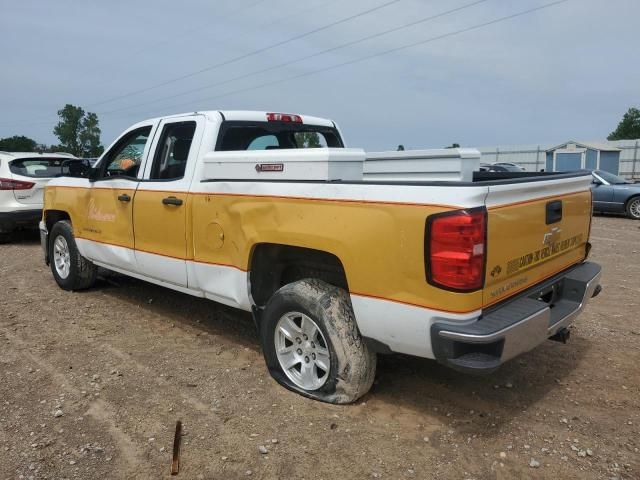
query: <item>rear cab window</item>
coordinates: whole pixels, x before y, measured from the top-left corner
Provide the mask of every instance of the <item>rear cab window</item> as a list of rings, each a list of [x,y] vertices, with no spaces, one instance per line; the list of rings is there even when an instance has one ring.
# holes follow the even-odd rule
[[[9,162],[9,169],[13,174],[25,177],[36,178],[51,178],[63,175],[62,174],[62,169],[65,163],[74,159],[58,158],[36,157],[38,158],[25,158],[13,160]]]
[[[217,151],[263,150],[280,149],[321,148],[325,147],[343,148],[344,144],[336,128],[304,124],[283,122],[224,121],[221,126],[216,148]]]

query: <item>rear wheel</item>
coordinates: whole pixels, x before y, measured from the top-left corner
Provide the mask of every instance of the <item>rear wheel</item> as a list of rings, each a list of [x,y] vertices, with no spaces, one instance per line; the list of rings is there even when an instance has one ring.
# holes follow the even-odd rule
[[[331,358],[327,342],[319,326],[308,316],[302,312],[290,311],[281,316],[277,323],[274,335],[275,351],[280,367],[288,378],[299,387],[305,390],[313,391],[322,387],[328,379],[331,372]]]
[[[369,390],[374,380],[377,355],[369,349],[358,331],[349,297],[346,291],[317,279],[305,279],[287,285],[278,290],[268,302],[263,313],[261,325],[261,341],[266,362],[272,376],[279,382],[288,388],[309,397],[331,403],[349,403],[355,401]]]
[[[72,226],[69,221],[64,220],[56,223],[51,230],[49,239],[49,256],[52,273],[57,284],[62,288],[66,290],[81,290],[91,287],[95,282],[97,275],[97,267],[88,260],[81,256],[77,248],[73,234]]]
[[[638,220],[640,217],[640,196],[634,197],[629,200],[626,207],[627,217]]]

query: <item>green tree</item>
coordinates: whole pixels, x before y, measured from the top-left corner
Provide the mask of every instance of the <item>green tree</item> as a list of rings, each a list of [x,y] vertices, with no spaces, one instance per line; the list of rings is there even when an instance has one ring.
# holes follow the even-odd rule
[[[82,148],[84,153],[83,156],[88,157],[96,157],[103,153],[104,148],[101,144],[100,140],[101,130],[99,127],[99,121],[97,115],[91,112],[88,112],[83,119],[82,124],[82,130],[79,135]]]
[[[82,120],[85,113],[83,109],[66,103],[65,107],[57,112],[60,119],[58,123],[54,128],[53,132],[58,138],[60,142],[60,146],[73,155],[80,156],[82,155],[80,144],[80,134],[82,126]]]
[[[32,152],[36,151],[37,143],[36,141],[32,139],[25,136],[20,136],[16,135],[14,136],[0,139],[0,151],[23,152]]]
[[[62,146],[58,145],[44,145],[44,144],[38,146],[38,151],[42,153],[49,153],[66,152],[66,151]]]
[[[80,157],[95,157],[102,153],[103,147],[100,142],[100,136],[101,132],[97,115],[95,113],[85,112],[82,108],[67,103],[64,108],[58,111],[58,115],[60,119],[58,123],[54,128],[53,132],[59,139],[61,149]]]
[[[444,147],[448,149],[453,148],[460,148],[460,144],[458,143],[452,143],[450,146]]]
[[[299,132],[295,134],[296,142],[300,148],[318,148],[322,147],[318,133],[314,132]]]
[[[397,148],[397,151],[404,151],[405,149],[404,145],[403,144],[399,144]]]
[[[624,115],[617,127],[607,138],[609,141],[615,140],[636,139],[640,138],[640,110],[637,108],[631,107]]]

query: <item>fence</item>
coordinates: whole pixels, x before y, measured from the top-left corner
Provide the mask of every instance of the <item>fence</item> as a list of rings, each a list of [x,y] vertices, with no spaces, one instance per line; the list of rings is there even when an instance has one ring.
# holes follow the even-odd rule
[[[522,166],[526,171],[538,171],[545,168],[546,154],[546,150],[557,146],[553,144],[541,144],[538,145],[504,146],[482,147],[478,148],[482,154],[482,162],[486,163],[509,162]],[[640,180],[640,139],[637,140],[601,141],[596,142],[601,144],[604,143],[615,147],[621,149],[620,157],[619,172],[620,176],[630,180]]]

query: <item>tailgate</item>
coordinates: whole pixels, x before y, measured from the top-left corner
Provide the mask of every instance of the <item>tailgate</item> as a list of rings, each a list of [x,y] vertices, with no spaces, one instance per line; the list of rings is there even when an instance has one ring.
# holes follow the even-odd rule
[[[508,297],[560,272],[570,266],[584,260],[591,222],[591,175],[490,186],[486,202],[488,214],[487,227],[487,253],[483,305],[486,307]]]

